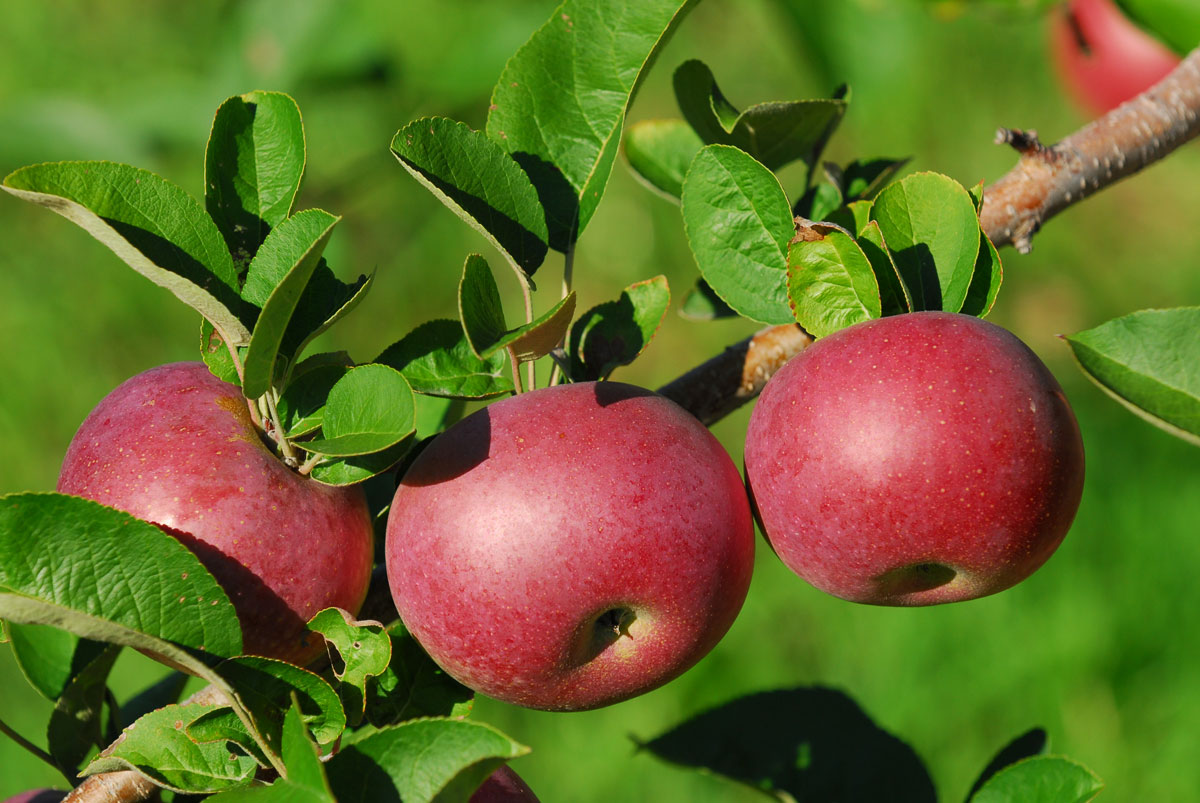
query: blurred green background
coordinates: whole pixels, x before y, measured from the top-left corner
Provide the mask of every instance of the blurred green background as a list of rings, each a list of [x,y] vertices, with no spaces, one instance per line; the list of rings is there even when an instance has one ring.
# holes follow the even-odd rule
[[[758,793],[636,755],[630,735],[650,738],[694,713],[751,691],[818,684],[843,690],[880,726],[910,744],[925,761],[944,801],[961,800],[987,759],[1008,739],[1037,724],[1050,730],[1053,750],[1082,760],[1107,780],[1111,800],[1193,800],[1200,781],[1194,736],[1200,725],[1200,603],[1200,452],[1133,418],[1083,379],[1056,338],[1138,308],[1200,303],[1200,228],[1193,223],[1200,154],[1193,146],[1049,223],[1028,257],[1004,250],[1005,284],[992,319],[1013,330],[1049,362],[1075,405],[1087,445],[1088,477],[1079,518],[1057,555],[1028,582],[993,598],[931,609],[897,610],[857,606],[822,595],[788,573],[764,547],[745,609],[726,639],[695,669],[658,692],[600,711],[570,715],[529,712],[481,699],[475,713],[534,749],[514,765],[545,801],[755,800]],[[199,196],[205,142],[213,111],[226,96],[261,87],[293,93],[305,117],[310,163],[299,207],[319,206],[345,217],[326,253],[343,278],[378,269],[374,294],[325,341],[366,360],[421,321],[455,314],[454,291],[464,255],[488,245],[401,171],[386,147],[397,128],[420,115],[441,114],[483,127],[490,89],[506,58],[553,10],[548,0],[353,0],[174,3],[137,0],[9,0],[0,32],[0,172],[41,160],[112,159],[150,168]],[[911,169],[939,170],[969,184],[1000,177],[1015,157],[991,142],[996,126],[1033,127],[1051,142],[1085,122],[1056,83],[1046,55],[1045,19],[981,4],[875,0],[704,0],[666,47],[633,106],[631,120],[676,115],[669,74],[685,58],[705,58],[733,103],[825,96],[841,81],[851,84],[854,101],[828,157],[912,156]],[[62,218],[4,195],[0,200],[0,429],[0,492],[53,489],[60,457],[80,420],[113,385],[156,364],[196,357],[196,316]],[[676,207],[646,192],[618,165],[607,197],[580,242],[575,274],[582,308],[615,297],[625,284],[662,272],[672,281],[676,307],[696,276]],[[693,323],[671,314],[644,357],[617,377],[654,387],[757,328],[746,322]],[[6,649],[0,651],[0,718],[41,744],[50,705],[27,687]],[[0,795],[63,780],[0,736]],[[156,675],[158,667],[137,655],[123,657],[112,680],[122,700]],[[748,408],[714,428],[738,463]],[[549,288],[562,261],[551,260],[539,275]]]

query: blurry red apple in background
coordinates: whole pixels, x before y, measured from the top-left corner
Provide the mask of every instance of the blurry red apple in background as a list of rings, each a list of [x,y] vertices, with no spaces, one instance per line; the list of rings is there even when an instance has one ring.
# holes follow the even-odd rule
[[[861,323],[822,338],[788,362],[766,385],[751,416],[745,451],[747,479],[762,529],[781,560],[807,582],[835,596],[858,602],[891,605],[921,605],[964,600],[995,593],[1021,581],[1049,559],[1069,528],[1081,498],[1084,466],[1083,448],[1075,418],[1056,380],[1034,353],[1006,330],[971,316],[923,311]]]
[[[437,437],[415,460],[394,496],[387,529],[387,571],[397,609],[414,636],[450,675],[483,694],[522,706],[562,711],[595,708],[642,694],[678,676],[706,654],[727,631],[744,601],[752,570],[754,538],[748,502],[740,475],[720,443],[692,416],[667,399],[640,388],[610,381],[556,386],[521,394],[476,412]]]
[[[470,799],[468,803],[539,803],[538,798],[520,776],[506,765],[493,772],[476,791]]]
[[[203,363],[176,363],[146,371],[116,387],[86,418],[65,453],[57,490],[95,500],[159,525],[193,550],[230,596],[242,626],[245,652],[304,663],[324,646],[320,637],[306,639],[306,621],[323,608],[334,606],[357,612],[367,589],[373,556],[373,528],[362,489],[329,487],[295,473],[268,449],[255,426],[239,389],[214,377]]]
[[[33,789],[5,799],[4,803],[58,803],[64,799],[69,792],[50,789]]]
[[[1098,116],[1146,90],[1167,75],[1181,60],[1164,45],[1128,20],[1112,0],[1072,0],[1054,12],[1051,27],[1052,51],[1058,71],[1073,97],[1090,114]]]

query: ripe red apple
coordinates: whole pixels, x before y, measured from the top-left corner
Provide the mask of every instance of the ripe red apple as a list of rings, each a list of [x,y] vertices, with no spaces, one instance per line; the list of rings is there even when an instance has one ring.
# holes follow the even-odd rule
[[[752,570],[754,537],[748,502],[738,471],[718,441],[693,417],[669,400],[640,388],[612,382],[557,385],[500,401],[464,419],[437,438],[415,460],[395,494],[387,527],[386,560],[393,598],[404,623],[435,660],[453,677],[479,692],[517,705],[552,710],[596,708],[642,694],[676,677],[705,655],[727,631],[744,601]]]
[[[363,492],[357,487],[330,487],[301,476],[275,457],[254,425],[239,389],[214,377],[202,363],[176,363],[145,371],[115,388],[85,419],[66,452],[58,483],[59,492],[90,498],[157,524],[193,550],[230,596],[243,628],[245,652],[304,663],[322,649],[321,639],[306,639],[306,621],[322,608],[334,606],[357,612],[366,592],[373,558],[373,529]]]
[[[48,789],[33,789],[5,799],[4,803],[58,803],[64,799],[68,793],[67,791]]]
[[[1128,20],[1112,0],[1072,0],[1055,13],[1051,26],[1052,51],[1058,72],[1071,93],[1088,112],[1098,116],[1143,92],[1163,78],[1178,65],[1180,59],[1164,45]]]
[[[863,322],[825,337],[792,359],[766,385],[752,414],[745,446],[746,474],[761,527],[781,560],[811,585],[847,600],[884,605],[922,605],[964,600],[991,594],[1020,582],[1046,561],[1067,533],[1081,498],[1084,466],[1083,448],[1075,418],[1057,382],[1037,356],[1007,330],[973,317],[939,312],[919,312]]]
[[[470,799],[469,803],[539,803],[538,798],[520,776],[505,764],[492,773],[476,791]]]

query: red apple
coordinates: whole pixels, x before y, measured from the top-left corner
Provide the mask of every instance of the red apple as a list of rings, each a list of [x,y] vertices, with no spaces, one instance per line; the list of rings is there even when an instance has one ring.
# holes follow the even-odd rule
[[[469,803],[539,803],[539,800],[522,778],[506,765],[493,772],[476,791],[470,799]]]
[[[640,388],[611,382],[557,386],[525,393],[494,404],[466,418],[435,439],[414,462],[395,494],[387,529],[386,560],[393,598],[403,621],[436,662],[460,682],[486,695],[522,706],[553,710],[589,709],[621,701],[657,687],[684,672],[710,650],[729,628],[744,601],[753,567],[753,525],[740,475],[721,445],[696,419],[667,399]]]
[[[1037,356],[1008,331],[971,316],[922,311],[861,323],[826,336],[792,359],[766,385],[752,414],[745,446],[746,474],[762,529],[783,563],[812,585],[846,600],[885,605],[922,605],[964,600],[991,594],[1019,583],[1047,560],[1066,534],[1080,501],[1084,467],[1083,447],[1075,418],[1057,382]]]
[[[1141,93],[1159,81],[1175,68],[1180,59],[1164,45],[1129,21],[1112,0],[1071,0],[1064,8],[1056,12],[1051,27],[1052,51],[1058,71],[1071,93],[1086,110],[1098,116]]]
[[[59,790],[47,789],[33,789],[5,799],[4,803],[58,803],[66,797],[68,792]]]
[[[367,590],[373,555],[373,528],[362,489],[324,486],[293,471],[268,449],[251,419],[239,389],[214,377],[202,363],[177,363],[151,369],[119,385],[86,418],[66,451],[57,490],[95,500],[159,525],[193,550],[230,596],[242,624],[245,652],[304,663],[322,649],[321,639],[306,639],[306,621],[322,608],[334,606],[356,612]]]

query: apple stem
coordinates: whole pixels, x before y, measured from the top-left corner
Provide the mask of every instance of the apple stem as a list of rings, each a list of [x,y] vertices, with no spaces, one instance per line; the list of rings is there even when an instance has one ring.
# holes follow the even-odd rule
[[[272,436],[279,445],[284,460],[291,466],[295,466],[299,462],[294,449],[284,432],[277,408],[277,400],[278,392],[273,386],[263,396],[273,431]]]

